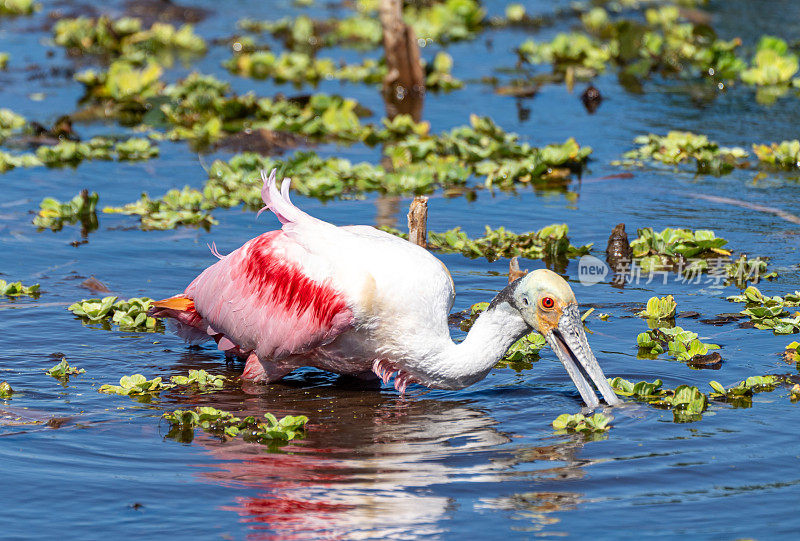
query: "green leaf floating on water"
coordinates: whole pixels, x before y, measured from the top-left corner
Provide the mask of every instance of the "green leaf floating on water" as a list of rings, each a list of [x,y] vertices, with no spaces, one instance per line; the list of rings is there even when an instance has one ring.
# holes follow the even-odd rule
[[[190,410],[176,410],[171,413],[164,413],[163,418],[170,422],[172,428],[167,437],[172,437],[183,441],[187,439],[191,440],[191,434],[196,427],[210,433],[229,440],[241,434],[246,441],[266,443],[273,441],[288,441],[302,435],[305,425],[308,421],[307,416],[286,416],[278,420],[272,413],[266,413],[263,421],[251,416],[242,419],[229,412],[209,407],[200,406]]]
[[[637,336],[637,345],[644,354],[657,355],[666,351],[671,356],[680,361],[689,361],[696,356],[705,355],[711,350],[719,349],[719,345],[703,343],[698,339],[698,334],[679,327],[670,328],[663,327],[651,329]]]
[[[774,390],[778,385],[784,381],[783,377],[771,375],[763,376],[752,376],[728,388],[726,388],[717,381],[710,381],[709,384],[715,392],[709,394],[713,398],[725,398],[734,399],[740,397],[748,397],[755,393]]]
[[[587,417],[580,413],[578,414],[563,414],[558,416],[552,423],[553,427],[558,433],[579,432],[603,432],[610,428],[609,424],[612,418],[601,413],[597,413]]]
[[[47,197],[40,204],[40,209],[32,223],[40,228],[49,228],[54,231],[62,229],[65,224],[74,224],[80,222],[87,231],[97,228],[96,206],[99,199],[98,194],[94,192],[90,194],[87,190],[83,190],[69,201],[63,202]]]
[[[189,370],[188,376],[173,376],[170,378],[171,384],[196,387],[199,392],[212,392],[222,389],[228,379],[224,376],[210,374],[203,369],[199,370]]]
[[[662,380],[656,380],[652,383],[644,381],[634,383],[619,377],[607,380],[618,395],[631,398],[639,401],[648,403],[656,407],[673,410],[673,422],[692,422],[700,419],[702,413],[707,408],[708,397],[695,386],[681,385],[674,389],[668,389],[662,388]]]
[[[2,381],[0,384],[0,398],[4,399],[8,399],[12,396],[14,392],[12,388],[8,382]]]
[[[70,366],[66,358],[62,358],[60,362],[47,370],[47,374],[57,379],[68,379],[70,375],[85,374],[85,370]]]
[[[28,286],[24,286],[21,281],[13,282],[7,282],[0,278],[0,295],[10,296],[8,297],[28,296],[38,298],[40,286],[39,284],[35,284]]]
[[[124,395],[131,396],[156,394],[174,387],[174,384],[163,383],[161,377],[156,377],[151,380],[147,380],[142,374],[134,374],[130,376],[123,376],[120,380],[118,385],[104,384],[97,390],[102,393]]]
[[[800,311],[796,311],[792,315],[788,309],[800,306],[800,290],[781,296],[775,296],[769,297],[762,294],[759,289],[754,286],[749,286],[742,294],[726,297],[729,301],[746,303],[746,307],[740,313],[749,317],[755,327],[759,329],[771,329],[774,334],[791,334],[800,332]]]
[[[655,320],[665,320],[674,318],[676,311],[677,305],[672,295],[668,295],[662,298],[656,297],[651,297],[648,301],[645,309],[635,315]]]
[[[14,16],[19,15],[30,15],[41,9],[41,4],[32,0],[2,0],[0,3],[0,15],[10,15]]]
[[[79,317],[94,323],[101,322],[113,324],[126,331],[153,332],[160,329],[160,322],[147,314],[151,307],[152,299],[144,297],[140,298],[132,298],[125,300],[120,300],[115,296],[108,296],[101,299],[85,299],[69,306],[68,310]]]

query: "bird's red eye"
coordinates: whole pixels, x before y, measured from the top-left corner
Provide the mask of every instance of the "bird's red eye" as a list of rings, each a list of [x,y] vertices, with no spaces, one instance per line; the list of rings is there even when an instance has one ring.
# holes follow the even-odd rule
[[[555,301],[550,297],[543,297],[541,300],[541,304],[543,308],[548,309],[552,309],[555,305]]]

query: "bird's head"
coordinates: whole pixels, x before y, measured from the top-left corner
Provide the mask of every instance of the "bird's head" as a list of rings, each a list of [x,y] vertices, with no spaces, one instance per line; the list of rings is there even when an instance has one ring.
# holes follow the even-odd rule
[[[531,328],[544,336],[548,344],[554,351],[572,379],[585,403],[592,408],[600,404],[589,381],[592,381],[610,406],[621,402],[609,385],[603,372],[589,346],[584,330],[574,293],[566,281],[557,274],[547,269],[539,269],[529,273],[509,286],[509,303],[521,313],[522,318]]]

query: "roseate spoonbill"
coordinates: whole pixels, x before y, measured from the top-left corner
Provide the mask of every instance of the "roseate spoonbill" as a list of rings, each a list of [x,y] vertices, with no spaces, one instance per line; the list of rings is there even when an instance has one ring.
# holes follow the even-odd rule
[[[402,394],[411,382],[438,389],[462,389],[484,378],[512,344],[533,329],[544,335],[571,377],[585,403],[592,408],[600,405],[590,379],[610,406],[619,402],[588,345],[573,291],[561,277],[546,269],[536,270],[512,282],[495,297],[462,342],[455,344],[450,337],[447,318],[454,301],[454,283],[445,266],[426,249],[366,225],[336,226],[310,216],[293,205],[289,198],[289,178],[277,190],[274,169],[271,175],[262,172],[264,209],[270,209],[283,224],[281,230],[265,232],[224,257],[213,246],[212,251],[220,260],[201,273],[181,294],[154,303],[156,316],[172,318],[179,334],[190,341],[212,339],[228,354],[247,359],[242,378],[273,383],[300,366],[311,366],[341,374],[381,378],[386,384],[395,373],[394,385]]]

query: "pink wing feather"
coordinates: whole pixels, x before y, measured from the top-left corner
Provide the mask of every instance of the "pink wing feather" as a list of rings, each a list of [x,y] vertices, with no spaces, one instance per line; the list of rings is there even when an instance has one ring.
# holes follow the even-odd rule
[[[331,341],[352,325],[353,315],[343,294],[332,285],[330,278],[314,279],[308,270],[314,268],[316,276],[325,275],[330,266],[324,258],[312,254],[283,231],[271,231],[252,239],[208,268],[195,279],[178,298],[191,300],[197,317],[186,311],[172,309],[170,299],[153,303],[159,310],[155,315],[170,316],[193,329],[183,329],[183,334],[196,338],[203,335],[216,340],[220,349],[231,350],[239,354],[255,353],[262,360],[278,360],[289,355],[306,353]],[[275,188],[275,171],[268,177],[263,172],[264,185],[262,196],[266,205],[290,230],[292,222],[312,218],[295,207],[288,198],[288,179],[283,181],[283,194]]]

